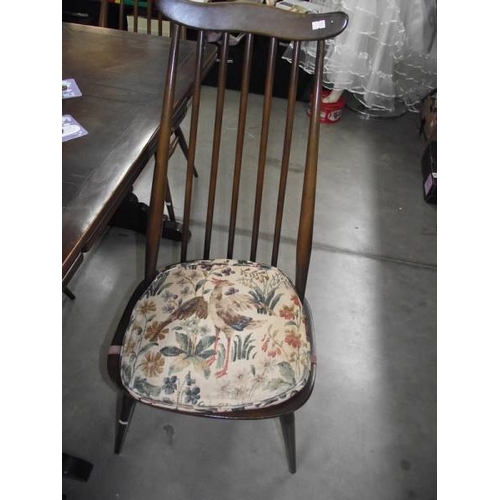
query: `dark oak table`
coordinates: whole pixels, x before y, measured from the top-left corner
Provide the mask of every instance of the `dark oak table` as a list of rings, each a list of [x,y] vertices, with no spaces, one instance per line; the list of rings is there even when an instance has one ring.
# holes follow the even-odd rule
[[[83,255],[102,232],[152,155],[156,147],[170,43],[168,38],[126,32],[90,26],[62,23],[62,79],[74,78],[82,93],[81,97],[66,99],[62,101],[62,115],[70,114],[89,134],[62,144],[62,267],[63,289],[83,259]],[[179,54],[180,68],[177,78],[174,113],[191,96],[194,83],[195,42],[181,41]],[[63,476],[87,481],[93,465],[85,460],[63,453]],[[205,74],[215,60],[217,50],[210,46],[205,51]]]
[[[69,114],[88,131],[88,135],[62,143],[62,274],[64,287],[95,240],[100,235],[152,155],[156,147],[170,42],[169,38],[67,23],[62,24],[62,79],[74,78],[82,93],[81,97],[66,99],[62,101],[62,115]],[[196,44],[191,41],[181,41],[179,54],[180,66],[175,97],[174,111],[191,96],[194,83],[194,67]],[[205,73],[216,59],[216,48],[208,45],[205,51]]]

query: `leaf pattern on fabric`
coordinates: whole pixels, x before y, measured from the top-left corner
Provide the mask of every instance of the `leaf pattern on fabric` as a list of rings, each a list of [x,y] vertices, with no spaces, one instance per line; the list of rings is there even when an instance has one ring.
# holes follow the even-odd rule
[[[122,382],[135,398],[159,406],[195,412],[199,410],[218,412],[247,408],[257,408],[279,403],[297,393],[307,382],[310,371],[310,345],[307,337],[304,310],[290,280],[276,268],[245,261],[220,259],[195,261],[172,266],[159,273],[135,306],[124,338],[121,356]]]

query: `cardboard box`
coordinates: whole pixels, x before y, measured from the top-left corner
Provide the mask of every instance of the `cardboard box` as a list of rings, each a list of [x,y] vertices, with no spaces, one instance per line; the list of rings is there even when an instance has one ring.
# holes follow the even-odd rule
[[[423,154],[421,164],[422,164],[423,190],[424,200],[429,203],[437,204],[437,141],[430,141]]]

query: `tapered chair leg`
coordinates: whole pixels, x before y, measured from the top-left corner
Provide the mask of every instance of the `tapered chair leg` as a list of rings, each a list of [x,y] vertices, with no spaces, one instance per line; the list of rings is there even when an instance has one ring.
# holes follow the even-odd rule
[[[174,130],[175,135],[177,136],[179,145],[186,159],[188,159],[188,147],[187,142],[181,128],[179,127]],[[196,169],[196,167],[194,167],[194,177],[198,179],[198,173]]]
[[[120,414],[117,425],[116,431],[114,452],[118,454],[120,453],[127,433],[129,423],[130,423],[132,416],[136,403],[136,401],[129,396],[123,395],[122,397]]]
[[[173,204],[168,178],[167,179],[165,193],[165,201],[168,214],[169,220],[173,222],[176,222],[175,214]],[[156,158],[156,152],[155,154],[155,160]]]
[[[165,201],[169,218],[170,221],[175,222],[176,222],[175,214],[173,204],[171,192],[168,180],[167,178],[166,189],[166,194]]]
[[[295,416],[293,412],[280,416],[280,420],[282,432],[284,440],[289,470],[292,474],[296,472],[296,458],[295,435]]]

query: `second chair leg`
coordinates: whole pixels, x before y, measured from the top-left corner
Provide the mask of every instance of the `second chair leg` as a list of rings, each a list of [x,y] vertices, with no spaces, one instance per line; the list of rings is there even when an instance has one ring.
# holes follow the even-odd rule
[[[296,472],[296,457],[295,434],[295,416],[293,412],[291,413],[280,416],[280,421],[284,440],[289,470],[292,474]]]
[[[128,427],[137,401],[126,395],[122,396],[120,413],[117,425],[116,431],[114,452],[117,454],[120,454],[127,433]]]
[[[166,189],[166,194],[165,201],[169,218],[170,221],[175,222],[176,222],[175,214],[173,204],[172,197],[168,180],[167,178]]]
[[[175,135],[177,136],[179,145],[186,159],[188,159],[188,147],[187,142],[181,128],[179,127],[174,130]],[[198,173],[195,166],[194,167],[194,177],[198,179]]]

